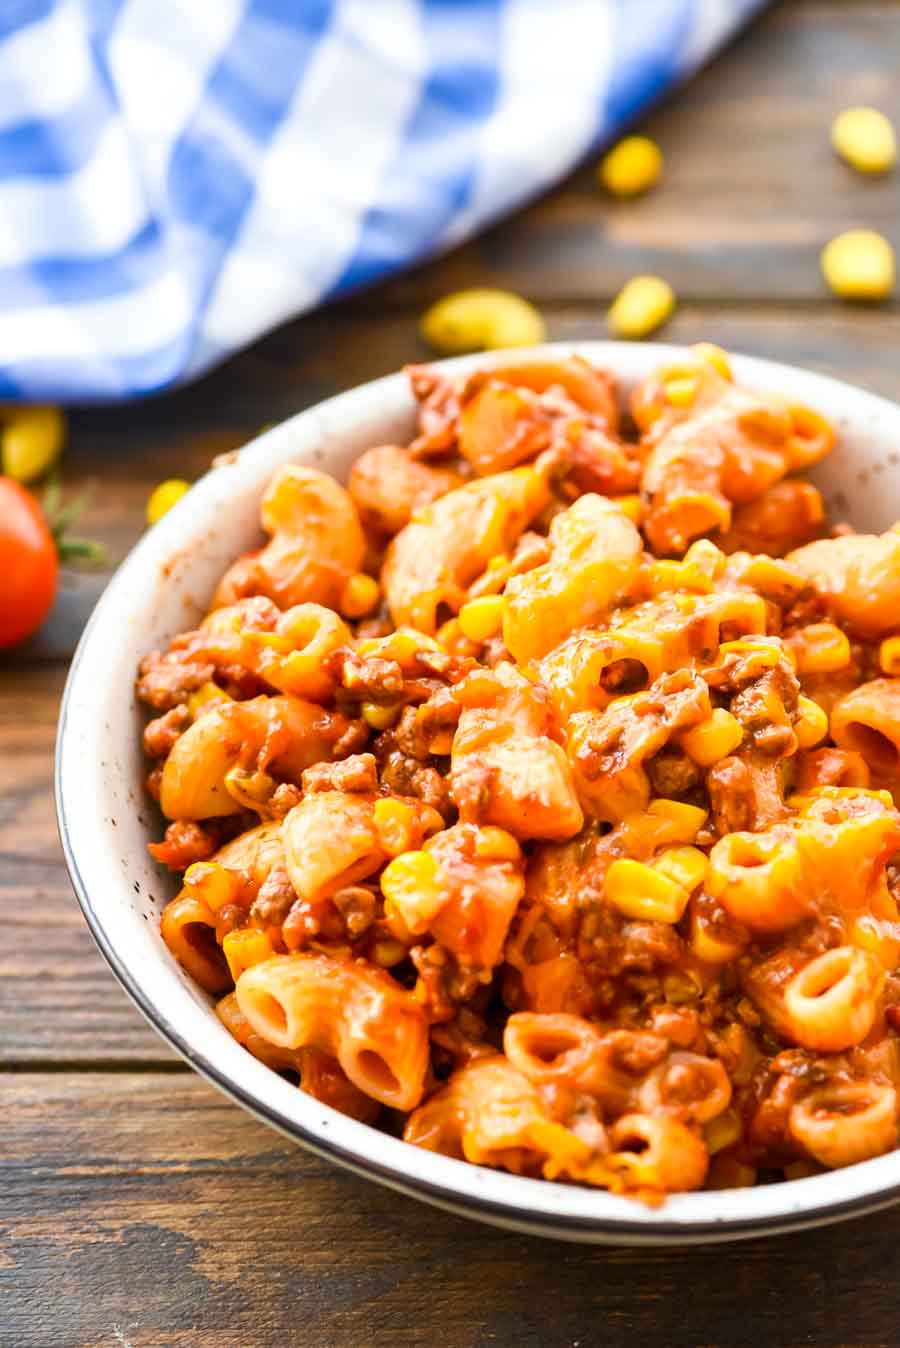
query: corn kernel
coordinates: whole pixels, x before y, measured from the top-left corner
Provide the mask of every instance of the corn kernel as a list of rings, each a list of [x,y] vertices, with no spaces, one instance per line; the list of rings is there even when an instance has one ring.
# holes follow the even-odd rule
[[[735,940],[730,940],[716,930],[708,921],[704,920],[696,904],[696,899],[691,899],[691,906],[689,939],[692,952],[701,963],[716,965],[729,963],[741,953],[741,944]]]
[[[793,1180],[811,1177],[822,1173],[822,1167],[809,1160],[800,1160],[786,1164],[783,1168],[783,1172],[785,1180]]]
[[[713,343],[702,342],[694,345],[693,351],[697,358],[714,369],[724,379],[730,382],[733,378],[732,370],[727,353],[719,346]]]
[[[675,295],[668,283],[660,278],[652,276],[638,276],[628,281],[616,297],[607,314],[607,323],[614,336],[629,339],[641,339],[651,334],[666,322],[675,308]]]
[[[399,718],[401,707],[396,704],[386,706],[367,701],[361,704],[361,715],[366,724],[376,731],[383,731],[394,725]]]
[[[706,1183],[706,1188],[712,1190],[734,1189],[754,1186],[757,1179],[757,1170],[730,1155],[714,1157]]]
[[[493,556],[488,560],[486,569],[489,571],[501,570],[509,564],[510,559],[507,554],[498,554]]]
[[[380,588],[378,582],[370,576],[363,573],[359,573],[350,577],[344,589],[339,606],[341,614],[352,619],[363,617],[373,611],[380,599]]]
[[[228,932],[223,939],[222,946],[233,980],[237,982],[242,973],[246,970],[270,958],[275,952],[267,932],[254,928],[244,928]]]
[[[702,808],[682,802],[659,797],[652,800],[644,813],[651,823],[659,844],[670,843],[693,843],[706,820],[708,812]]]
[[[670,405],[681,408],[686,408],[692,406],[695,400],[698,389],[697,379],[689,377],[677,377],[665,382],[664,387],[667,401]]]
[[[722,708],[715,708],[708,719],[684,733],[680,740],[681,746],[691,759],[701,767],[710,767],[733,752],[743,740],[743,727],[731,713]]]
[[[426,851],[408,851],[394,858],[383,871],[380,882],[385,901],[385,912],[392,934],[403,940],[411,934],[423,932],[443,904],[444,896],[438,880],[438,867],[434,858]]]
[[[403,801],[391,798],[381,798],[375,802],[373,812],[375,827],[381,846],[388,856],[395,857],[411,848],[415,840],[416,815],[414,809]]]
[[[21,483],[29,483],[47,473],[60,457],[65,439],[66,425],[63,413],[56,406],[43,405],[17,407],[4,416],[5,424],[0,432],[0,465],[3,473]]]
[[[879,648],[879,666],[885,674],[892,676],[900,675],[900,637],[892,637],[883,640]]]
[[[214,862],[195,862],[186,869],[182,883],[194,894],[205,902],[212,912],[216,913],[227,904],[233,902],[240,887],[240,879],[235,873]]]
[[[467,655],[477,653],[478,643],[473,643],[465,634],[462,629],[459,618],[455,617],[448,620],[441,625],[436,634],[436,638],[440,647],[451,654]]]
[[[643,517],[643,507],[640,496],[635,493],[611,498],[619,508],[634,525],[639,526]]]
[[[485,826],[479,829],[475,844],[475,854],[484,860],[516,862],[521,858],[521,849],[517,840],[505,830],[496,826]]]
[[[862,173],[873,174],[885,173],[893,167],[897,159],[897,142],[892,124],[884,114],[873,107],[860,106],[844,109],[834,120],[831,130],[831,141],[834,149],[847,163]]]
[[[893,247],[884,237],[871,230],[859,229],[849,231],[835,237],[824,248],[821,255],[822,272],[830,290],[841,298],[874,301],[886,299],[892,294],[895,283],[895,261]]]
[[[653,867],[656,871],[683,888],[689,893],[699,887],[705,877],[708,866],[708,859],[705,853],[693,846],[677,846],[665,850],[654,860]]]
[[[437,640],[412,628],[402,627],[383,637],[364,639],[358,643],[357,650],[360,655],[377,657],[388,660],[395,660],[404,668],[412,666],[419,651],[440,649]]]
[[[829,728],[829,721],[825,710],[811,698],[801,694],[798,704],[800,715],[793,727],[800,749],[805,749],[817,744],[827,735]]]
[[[168,479],[159,484],[151,493],[146,506],[146,518],[148,525],[152,525],[159,521],[190,489],[190,483],[184,480],[176,479]]]
[[[598,173],[601,183],[616,197],[627,198],[637,195],[651,188],[659,179],[663,165],[663,157],[659,146],[647,136],[633,135],[622,140],[607,153],[600,163]]]
[[[421,320],[420,330],[425,341],[442,354],[458,354],[475,350],[537,345],[545,340],[546,332],[544,321],[537,309],[522,297],[504,290],[480,288],[460,291],[444,297],[429,308]]]
[[[458,615],[460,628],[464,636],[475,642],[483,643],[501,631],[505,601],[501,595],[490,595],[472,600],[462,606]]]
[[[794,658],[797,671],[801,674],[837,672],[846,668],[851,661],[851,649],[847,635],[832,623],[822,622],[804,627],[789,639],[789,649]],[[900,643],[898,643],[898,657],[900,657]]]
[[[683,887],[649,865],[625,857],[612,862],[606,877],[606,897],[626,917],[637,920],[652,920],[673,924],[681,918],[690,896]]]
[[[227,693],[212,681],[208,681],[188,695],[187,704],[191,717],[195,719],[211,706],[234,700]]]

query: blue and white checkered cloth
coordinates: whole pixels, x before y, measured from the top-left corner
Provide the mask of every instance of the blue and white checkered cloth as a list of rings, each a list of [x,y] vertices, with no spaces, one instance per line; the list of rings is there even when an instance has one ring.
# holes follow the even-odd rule
[[[158,391],[196,375],[277,323],[452,245],[556,180],[706,58],[764,0],[0,0],[0,397],[39,400],[115,399]]]

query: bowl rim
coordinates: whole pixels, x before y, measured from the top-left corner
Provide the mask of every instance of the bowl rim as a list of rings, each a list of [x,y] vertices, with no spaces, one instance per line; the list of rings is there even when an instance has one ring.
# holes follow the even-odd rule
[[[127,593],[130,578],[165,558],[176,535],[170,527],[157,528],[144,534],[115,571],[90,617],[73,656],[60,705],[54,779],[58,829],[68,873],[91,935],[118,982],[151,1026],[192,1067],[226,1095],[294,1141],[356,1173],[450,1211],[527,1233],[600,1243],[633,1244],[696,1243],[736,1239],[801,1229],[871,1212],[900,1200],[900,1150],[818,1176],[747,1188],[674,1195],[656,1209],[601,1191],[509,1174],[419,1149],[319,1104],[252,1059],[240,1082],[207,1046],[185,1032],[150,997],[133,962],[115,946],[90,890],[91,846],[72,836],[66,799],[78,787],[65,755],[86,651],[103,636],[117,599]],[[686,347],[663,344],[570,341],[430,362],[439,371],[458,374],[511,363],[580,354],[629,381],[660,364],[685,358]],[[403,371],[372,380],[307,408],[249,441],[236,455],[242,464],[277,453],[283,462],[290,461],[290,447],[303,423],[312,426],[321,414],[370,410],[377,403],[411,399]],[[800,382],[815,397],[849,400],[855,409],[896,422],[900,440],[900,405],[828,376],[783,363],[728,353],[739,379],[757,387]],[[214,464],[171,513],[199,532],[205,526],[202,502],[210,494],[217,469]]]

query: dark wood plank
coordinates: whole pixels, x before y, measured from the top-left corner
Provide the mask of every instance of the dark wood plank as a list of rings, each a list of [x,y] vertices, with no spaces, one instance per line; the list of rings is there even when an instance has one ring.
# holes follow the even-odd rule
[[[96,950],[70,888],[58,842],[52,796],[53,748],[58,703],[65,671],[59,666],[0,672],[0,924],[7,935],[0,951],[0,1065],[33,1061],[168,1061],[173,1056],[127,1001]]]
[[[440,264],[420,268],[377,290],[377,304],[418,304],[449,289],[490,281],[525,293],[535,300],[609,298],[632,273],[651,271],[667,276],[691,299],[811,299],[825,294],[818,266],[819,249],[835,233],[864,222],[900,242],[900,175],[867,181],[836,159],[829,145],[829,128],[835,112],[852,103],[874,103],[900,122],[900,10],[895,4],[818,2],[799,5],[777,4],[682,90],[645,119],[641,127],[658,140],[667,158],[663,180],[650,196],[631,203],[612,203],[597,189],[592,162],[550,194],[458,250]]]
[[[593,1249],[513,1235],[434,1211],[317,1161],[250,1118],[194,1077],[142,1075],[63,1076],[0,1076],[4,1145],[0,1152],[2,1341],[18,1348],[122,1348],[236,1348],[362,1348],[522,1348],[635,1343],[661,1348],[703,1344],[753,1346],[895,1343],[900,1294],[886,1256],[900,1238],[900,1209],[818,1232],[711,1249],[655,1250]]]

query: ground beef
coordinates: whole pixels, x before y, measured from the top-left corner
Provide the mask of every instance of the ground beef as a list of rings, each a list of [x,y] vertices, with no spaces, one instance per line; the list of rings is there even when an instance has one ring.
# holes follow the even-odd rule
[[[362,753],[334,762],[320,762],[306,769],[302,775],[302,786],[305,793],[336,791],[374,793],[378,787],[377,765],[373,753]]]
[[[144,658],[139,667],[139,676],[136,687],[137,698],[159,712],[165,712],[185,702],[187,695],[212,679],[214,671],[212,663],[192,659],[188,652],[175,650],[164,654],[157,651]]]
[[[714,824],[720,836],[732,832],[746,831],[753,827],[754,813],[754,798],[752,776],[747,763],[735,757],[725,757],[712,767],[707,776],[707,785]]]
[[[646,768],[654,795],[670,799],[685,795],[696,786],[700,778],[700,771],[690,758],[681,750],[668,745],[647,763]]]
[[[265,926],[281,926],[297,897],[284,865],[278,861],[272,868],[261,886],[251,909],[251,919]]]
[[[167,866],[170,870],[183,870],[193,863],[209,859],[219,847],[219,839],[215,831],[204,828],[198,822],[187,820],[176,820],[167,827],[163,842],[149,845],[148,849],[153,857]]]
[[[400,750],[393,750],[382,760],[381,777],[382,784],[398,795],[417,798],[436,810],[447,820],[454,813],[446,780],[436,768],[423,764],[419,760],[406,756]]]
[[[191,719],[189,710],[186,704],[180,703],[149,723],[144,730],[143,745],[146,755],[155,758],[165,758],[170,752],[176,741],[187,727]]]

